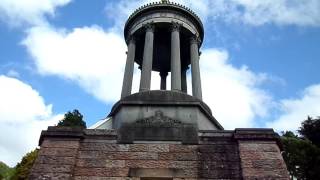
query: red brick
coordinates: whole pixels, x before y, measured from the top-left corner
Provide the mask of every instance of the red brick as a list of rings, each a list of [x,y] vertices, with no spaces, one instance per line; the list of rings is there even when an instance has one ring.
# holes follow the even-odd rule
[[[46,179],[54,180],[71,179],[71,173],[31,173],[29,177],[30,180],[48,180]]]
[[[198,153],[194,152],[188,153],[174,153],[171,152],[167,153],[159,153],[159,160],[179,160],[183,161],[188,160],[197,160],[198,158]]]
[[[256,160],[273,159],[282,160],[282,157],[280,153],[272,152],[267,152],[251,151],[243,151],[245,152],[240,152],[240,156],[242,160],[247,160],[247,159],[252,160]]]
[[[78,153],[78,158],[91,158],[95,159],[96,158],[100,158],[105,159],[103,158],[108,158],[108,156],[110,152],[100,151],[88,150],[82,151],[84,150],[80,150]]]
[[[132,152],[144,152],[148,151],[148,145],[146,144],[131,144],[129,147],[129,151]]]
[[[42,142],[41,147],[59,148],[78,148],[79,146],[79,141],[73,141],[57,140],[47,139]]]
[[[148,151],[151,152],[169,152],[169,144],[152,144],[148,146]]]
[[[39,152],[39,156],[55,156],[62,157],[60,156],[69,157],[75,157],[77,154],[77,149],[73,148],[41,148]]]
[[[169,152],[169,144],[133,144],[129,146],[129,151],[134,152]]]
[[[127,160],[157,160],[158,158],[158,153],[152,152],[116,152],[108,155],[109,160],[110,159]]]
[[[35,173],[71,173],[72,171],[73,166],[71,165],[57,165],[41,164],[34,164],[36,165],[32,168],[32,172]]]
[[[35,162],[35,163],[44,164],[51,164],[55,165],[53,164],[60,165],[74,165],[75,163],[76,158],[74,157],[67,157],[51,156],[38,156]]]
[[[169,147],[169,151],[172,152],[197,152],[198,150],[198,146],[196,145],[186,145],[174,144],[170,144]]]
[[[250,160],[242,161],[241,166],[244,168],[252,168],[256,169],[263,168],[267,170],[275,169],[286,168],[285,164],[284,162],[277,159],[265,159],[261,160]]]
[[[102,168],[107,167],[112,168],[125,167],[125,161],[123,160],[118,160],[100,159],[78,159],[77,164],[78,167],[90,167],[88,168],[95,167],[100,167]]]
[[[278,147],[276,143],[260,143],[256,144],[252,143],[239,143],[239,147],[240,151],[255,151],[272,152],[276,152],[280,153],[279,147]]]
[[[136,178],[122,177],[106,177],[90,176],[77,176],[73,179],[78,180],[140,180],[140,178]]]
[[[79,167],[75,169],[75,176],[89,176],[106,177],[127,177],[129,173],[129,168],[83,168]]]
[[[129,147],[129,145],[117,144],[98,143],[92,143],[83,142],[80,146],[80,150],[89,150],[100,151],[113,152],[124,151],[128,151]]]
[[[267,179],[271,179],[286,178],[288,177],[287,171],[284,169],[279,169],[267,170],[263,168],[256,169],[250,168],[244,168],[243,170],[242,168],[243,176],[246,177],[254,177],[258,179],[263,179],[263,178]]]
[[[151,169],[156,168],[168,168],[169,164],[169,161],[162,161],[158,160],[160,161],[154,160],[126,160],[126,167],[133,168],[153,168]]]
[[[197,169],[198,167],[198,161],[169,161],[167,168],[168,166],[168,168],[183,169]]]

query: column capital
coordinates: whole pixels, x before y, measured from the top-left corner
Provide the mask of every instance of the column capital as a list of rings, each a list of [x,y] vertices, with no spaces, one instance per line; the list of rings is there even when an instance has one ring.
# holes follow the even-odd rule
[[[180,24],[176,22],[172,22],[171,25],[171,29],[172,33],[174,31],[180,31],[181,24],[180,26]]]
[[[148,23],[143,25],[146,30],[146,32],[154,32],[155,28],[155,27],[153,23]]]
[[[200,45],[201,41],[199,37],[194,35],[190,37],[190,42],[191,44],[195,44]]]
[[[135,45],[137,38],[135,36],[131,35],[130,35],[128,39],[126,41],[127,44],[132,43],[134,43]]]

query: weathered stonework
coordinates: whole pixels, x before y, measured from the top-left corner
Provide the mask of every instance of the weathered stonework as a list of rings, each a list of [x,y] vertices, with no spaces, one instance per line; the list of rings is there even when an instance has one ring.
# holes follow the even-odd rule
[[[158,142],[151,141],[131,144],[121,144],[117,142],[117,132],[113,130],[87,130],[65,128],[49,127],[48,131],[43,131],[39,143],[41,147],[36,161],[30,175],[30,179],[62,179],[91,180],[127,180],[166,178],[177,180],[196,179],[277,179],[289,179],[287,172],[286,167],[282,158],[278,144],[278,136],[270,129],[237,129],[234,131],[199,131],[199,142],[195,145],[185,145],[178,141]]]

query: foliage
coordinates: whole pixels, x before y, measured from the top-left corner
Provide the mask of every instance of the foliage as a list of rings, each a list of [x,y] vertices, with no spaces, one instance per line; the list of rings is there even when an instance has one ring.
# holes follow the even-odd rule
[[[15,169],[16,169],[14,174],[12,178],[12,180],[21,180],[28,179],[28,177],[30,173],[30,171],[38,154],[38,149],[36,149],[33,151],[28,153],[22,158],[21,162],[16,165]]]
[[[313,144],[308,140],[303,139],[296,136],[291,132],[286,132],[281,139],[284,146],[284,151],[282,155],[287,165],[288,170],[291,176],[293,176],[299,179],[314,180],[319,179],[320,165],[320,148],[319,148]]]
[[[73,111],[73,112],[68,111],[64,116],[64,117],[60,122],[59,120],[58,126],[62,126],[75,127],[79,127],[86,128],[86,124],[83,120],[83,115],[76,109],[74,110]]]
[[[291,176],[296,178],[300,180],[316,180],[320,179],[320,118],[314,119],[308,116],[307,120],[303,121],[300,128],[299,132],[301,136],[296,135],[292,132],[288,131],[284,133],[281,138],[284,148],[283,157],[286,163],[289,172]]]
[[[14,172],[14,168],[11,168],[4,163],[0,161],[0,180],[8,180],[12,177]]]
[[[314,144],[319,147],[320,147],[320,117],[316,118],[318,119],[313,119],[312,117],[308,116],[307,121],[306,119],[303,123],[302,121],[302,126],[299,131],[300,134],[304,137],[308,139]]]

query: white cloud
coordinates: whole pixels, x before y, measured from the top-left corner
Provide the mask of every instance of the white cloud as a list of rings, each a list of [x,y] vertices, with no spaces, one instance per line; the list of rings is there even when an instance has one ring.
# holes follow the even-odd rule
[[[205,24],[210,24],[215,22],[215,20],[221,20],[233,23],[241,23],[256,26],[273,23],[279,25],[315,26],[320,26],[320,0],[265,0],[261,1],[253,0],[196,0],[198,1],[190,0],[173,0],[172,2],[180,3],[192,8],[201,18]],[[111,18],[117,23],[118,27],[122,27],[122,25],[119,21],[124,23],[127,17],[138,7],[149,2],[153,2],[157,0],[143,0],[139,1],[127,0],[121,0],[114,3],[108,3],[106,10],[108,16],[112,18],[115,13],[118,15],[117,19]]]
[[[107,32],[96,26],[79,28],[75,29],[69,32],[48,27],[37,27],[30,30],[28,36],[23,43],[28,49],[39,72],[45,75],[56,75],[74,81],[82,87],[89,93],[101,100],[107,103],[113,103],[119,99],[122,85],[123,72],[126,58],[125,52],[126,48],[123,38],[119,35],[112,32]],[[204,100],[213,108],[214,115],[227,129],[238,127],[250,127],[254,126],[253,121],[257,116],[265,116],[271,101],[269,95],[258,87],[267,77],[262,74],[256,74],[252,72],[244,66],[239,69],[228,63],[228,52],[215,49],[208,49],[203,51],[201,59],[202,73],[206,75],[202,77],[203,85]],[[133,92],[138,91],[140,76],[140,71],[135,67],[135,72],[133,86]],[[152,78],[152,89],[159,89],[160,83],[160,79],[158,73],[153,73]],[[168,76],[168,90],[170,87],[170,76]]]
[[[119,32],[128,15],[136,8],[153,0],[144,0],[139,2],[131,0],[127,1],[122,0],[115,3],[108,3],[106,10],[107,14],[111,20],[118,20],[115,26],[107,31],[97,26],[77,28],[70,31],[47,26],[38,26],[30,29],[23,43],[30,53],[39,72],[45,75],[56,75],[74,81],[88,92],[104,102],[111,103],[119,100],[126,56],[125,55],[126,46],[122,37]],[[204,100],[211,106],[215,116],[228,129],[239,127],[251,127],[255,126],[254,122],[257,117],[265,117],[274,104],[271,96],[258,86],[270,77],[265,74],[254,73],[245,66],[237,68],[228,63],[228,52],[211,48],[203,51],[201,59],[202,74],[206,74],[202,79]],[[208,22],[213,19],[222,18],[227,21],[239,21],[253,25],[261,25],[266,23],[308,25],[317,25],[318,16],[317,1],[289,1],[283,0],[274,2],[268,1],[235,0],[229,1],[224,0],[218,1],[204,0],[200,1],[178,0],[177,2],[191,6]],[[139,86],[140,72],[136,69],[134,77],[133,90],[137,91]],[[157,74],[153,73],[152,89],[158,89],[160,80]],[[118,18],[113,18],[116,13]]]
[[[268,127],[273,127],[277,130],[279,131],[283,131],[287,130],[296,131],[301,126],[301,122],[306,119],[308,115],[312,117],[316,117],[319,116],[320,108],[320,84],[316,84],[308,87],[302,93],[300,98],[285,99],[281,101],[280,100],[280,105],[279,105],[281,113],[280,117],[275,120],[274,122],[268,123]]]
[[[112,32],[107,32],[97,26],[77,28],[69,32],[65,30],[59,30],[48,27],[35,27],[30,30],[27,37],[23,43],[27,48],[32,57],[39,72],[45,75],[55,75],[75,81],[88,92],[97,97],[97,98],[106,102],[113,102],[119,99],[121,90],[124,66],[126,58],[126,44],[121,36]]]
[[[46,23],[45,16],[46,15],[54,16],[56,7],[60,7],[63,6],[71,2],[71,0],[0,0],[0,19],[1,19],[10,25],[16,26],[25,23],[32,25],[39,24],[44,24]]]
[[[253,0],[233,0],[233,3],[235,3],[238,9],[243,7],[243,10],[237,10],[242,20],[246,23],[254,25],[262,25],[268,23],[274,23],[280,25],[288,25],[311,26],[320,26],[320,1],[316,0],[276,0],[278,1],[270,0],[259,1]]]
[[[251,71],[245,66],[237,68],[228,63],[228,54],[226,51],[214,49],[208,49],[203,51],[200,62],[201,67],[202,79],[203,99],[211,108],[216,119],[227,129],[233,129],[237,127],[253,127],[256,125],[254,121],[258,117],[265,117],[268,111],[273,105],[271,96],[260,88],[259,85],[265,81],[267,77],[263,74],[257,74]]]
[[[25,153],[34,149],[37,145],[41,130],[46,129],[48,125],[52,125],[56,124],[58,120],[63,117],[60,115],[52,115],[52,105],[46,105],[42,97],[31,86],[16,79],[1,75],[0,78],[0,86],[1,84],[0,93],[0,134],[0,160],[11,166],[13,166],[20,161],[22,157]]]

